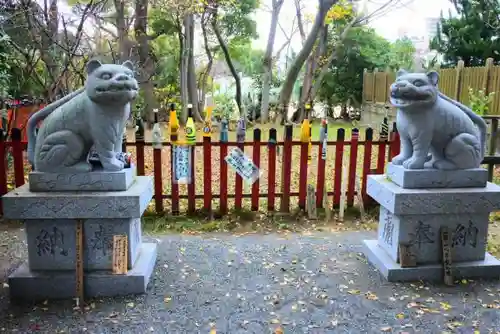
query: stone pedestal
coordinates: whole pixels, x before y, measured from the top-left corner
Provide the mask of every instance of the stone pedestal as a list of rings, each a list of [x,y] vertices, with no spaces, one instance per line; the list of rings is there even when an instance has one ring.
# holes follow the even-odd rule
[[[442,227],[447,227],[450,233],[452,268],[454,278],[477,278],[500,277],[500,262],[486,252],[489,218],[490,212],[500,209],[500,187],[487,181],[487,170],[477,169],[455,171],[421,170],[409,170],[389,164],[387,175],[370,175],[367,182],[367,193],[381,205],[377,240],[365,240],[365,254],[370,262],[390,281],[441,280],[443,276],[442,251],[440,231]],[[399,244],[406,245],[416,261],[418,267],[410,268],[401,268],[400,263]]]
[[[87,174],[54,174],[34,172],[30,174],[31,183],[15,189],[3,197],[4,216],[8,219],[24,220],[28,249],[28,260],[9,276],[10,294],[12,298],[30,300],[73,298],[76,293],[76,232],[77,220],[83,220],[83,240],[84,290],[86,297],[128,295],[144,293],[153,271],[156,260],[156,244],[142,242],[141,217],[153,195],[153,178],[144,176],[136,177],[135,167],[119,172],[111,173],[98,170]],[[128,273],[124,275],[112,274],[113,235],[126,235],[128,240]]]

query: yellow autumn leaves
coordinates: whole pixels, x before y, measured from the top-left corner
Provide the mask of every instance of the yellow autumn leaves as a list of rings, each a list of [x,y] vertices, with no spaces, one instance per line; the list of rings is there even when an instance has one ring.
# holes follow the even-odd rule
[[[349,2],[345,0],[341,0],[330,9],[327,14],[325,18],[325,24],[329,24],[335,21],[340,20],[344,18],[353,14],[353,6]]]

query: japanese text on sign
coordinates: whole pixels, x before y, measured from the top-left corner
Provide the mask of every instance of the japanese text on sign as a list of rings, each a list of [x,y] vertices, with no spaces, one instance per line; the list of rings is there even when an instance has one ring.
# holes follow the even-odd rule
[[[191,155],[190,153],[191,147],[185,145],[179,146],[173,146],[174,153],[172,161],[172,167],[174,179],[174,183],[181,184],[187,184],[191,182]]]
[[[234,169],[242,178],[246,183],[253,184],[260,176],[260,172],[259,168],[255,165],[251,159],[246,156],[242,150],[238,148],[234,148],[225,159],[226,163]]]
[[[128,241],[126,235],[113,235],[113,253],[112,257],[113,265],[113,274],[127,274],[128,260],[127,252],[128,250]]]

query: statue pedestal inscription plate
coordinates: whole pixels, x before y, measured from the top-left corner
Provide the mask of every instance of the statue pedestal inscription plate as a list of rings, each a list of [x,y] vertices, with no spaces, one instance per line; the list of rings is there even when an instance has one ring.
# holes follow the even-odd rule
[[[370,175],[367,184],[367,193],[381,205],[377,240],[364,240],[365,254],[370,262],[378,269],[387,280],[394,281],[441,280],[443,276],[442,251],[440,229],[445,226],[449,228],[453,277],[458,278],[492,278],[500,276],[500,262],[486,252],[489,218],[490,212],[500,209],[500,187],[488,182],[482,187],[444,188],[439,184],[434,188],[428,187],[422,190],[422,185],[429,186],[429,178],[416,178],[411,181],[413,189],[402,188],[384,175]],[[423,170],[406,170],[406,179],[412,172],[427,173],[448,173],[448,179],[470,184],[471,180],[482,181],[480,169],[445,171]],[[409,250],[416,260],[418,267],[402,268],[400,264],[399,244],[409,245]],[[452,176],[456,172],[459,176]],[[389,166],[388,171],[394,168]]]
[[[75,296],[76,230],[77,220],[83,220],[83,240],[84,289],[86,297],[110,296],[145,293],[149,281],[156,261],[156,244],[142,242],[141,217],[153,195],[153,184],[151,176],[135,176],[135,170],[111,173],[107,178],[119,177],[124,182],[132,176],[128,189],[120,191],[53,191],[33,192],[27,184],[12,191],[3,197],[6,219],[25,220],[28,249],[28,260],[9,276],[10,294],[12,298],[28,300],[71,298]],[[125,276],[112,274],[113,235],[126,235],[128,240],[128,272]],[[54,178],[52,173],[45,177],[42,172],[37,174],[43,179],[52,179],[56,183],[50,188],[58,189],[74,185],[67,177]],[[95,189],[94,178],[86,174],[81,174],[76,177],[82,189]],[[91,183],[88,187],[83,183],[84,179]],[[104,189],[109,189],[104,182]]]

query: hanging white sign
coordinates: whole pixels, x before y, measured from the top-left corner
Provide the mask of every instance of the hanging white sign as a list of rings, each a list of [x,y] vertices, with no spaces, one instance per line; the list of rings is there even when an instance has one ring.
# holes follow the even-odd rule
[[[253,162],[250,158],[246,156],[242,150],[238,148],[234,148],[225,158],[226,163],[237,173],[241,176],[244,181],[249,184],[253,184],[260,176],[261,172],[257,166]]]
[[[173,179],[174,183],[181,184],[189,184],[191,181],[191,147],[186,145],[174,145],[173,148],[172,171],[174,177]]]

